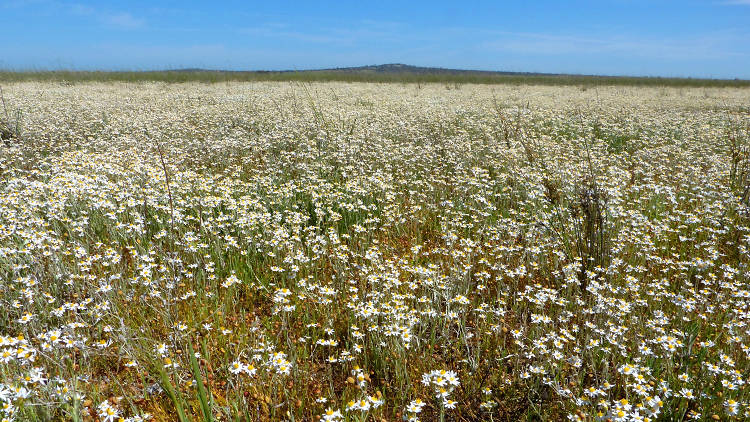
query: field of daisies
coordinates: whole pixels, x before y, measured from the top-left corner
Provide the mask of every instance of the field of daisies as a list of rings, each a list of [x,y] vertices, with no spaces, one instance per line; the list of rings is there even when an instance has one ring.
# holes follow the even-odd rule
[[[302,83],[159,84],[23,82],[4,85],[0,125],[0,421],[10,421],[518,421],[623,421],[748,420],[750,406],[750,89]]]

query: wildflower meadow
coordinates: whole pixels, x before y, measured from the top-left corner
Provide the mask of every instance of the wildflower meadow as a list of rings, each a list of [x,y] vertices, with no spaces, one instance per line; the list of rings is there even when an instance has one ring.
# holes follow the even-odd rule
[[[750,89],[713,87],[498,85],[421,83],[261,82],[196,83],[15,81],[3,84],[0,120],[0,421],[15,421],[518,421],[741,421],[750,419]]]

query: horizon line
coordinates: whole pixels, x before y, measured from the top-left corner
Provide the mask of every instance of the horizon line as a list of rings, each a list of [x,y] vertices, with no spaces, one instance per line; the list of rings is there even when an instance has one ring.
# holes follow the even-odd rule
[[[383,63],[354,66],[313,68],[305,69],[233,69],[194,67],[181,67],[150,69],[130,69],[96,68],[92,69],[50,68],[37,68],[14,69],[0,66],[0,72],[20,74],[41,73],[156,73],[165,72],[192,73],[244,73],[248,74],[281,73],[331,72],[362,71],[371,68],[375,68],[375,74],[385,75],[393,74],[434,75],[442,74],[457,76],[463,74],[467,76],[471,75],[482,76],[530,76],[563,77],[612,78],[673,79],[723,81],[750,81],[750,79],[726,77],[667,76],[659,75],[609,74],[571,73],[529,71],[514,71],[479,69],[461,68],[451,68],[435,66],[420,66],[401,63]],[[390,67],[404,67],[412,70],[403,70],[380,71],[376,69]]]

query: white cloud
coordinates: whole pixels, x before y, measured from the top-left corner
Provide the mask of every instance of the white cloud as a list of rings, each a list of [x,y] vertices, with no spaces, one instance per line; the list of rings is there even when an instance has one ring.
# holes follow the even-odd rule
[[[96,12],[95,11],[92,7],[81,4],[74,4],[70,6],[70,11],[74,14],[84,16],[88,16],[92,15]]]
[[[102,24],[112,27],[122,29],[134,29],[139,28],[145,25],[145,20],[140,18],[134,17],[131,13],[125,12],[113,12],[98,10],[90,6],[81,4],[74,4],[69,7],[70,12],[76,15],[91,17],[93,18]]]
[[[103,22],[113,26],[122,28],[131,29],[138,28],[143,26],[145,22],[144,19],[136,18],[129,13],[116,13],[118,14],[106,15],[101,17]]]
[[[417,34],[406,31],[404,23],[385,21],[363,20],[343,25],[331,25],[315,31],[307,31],[303,28],[299,29],[292,24],[277,22],[267,22],[251,27],[236,28],[236,31],[241,34],[269,38],[280,38],[316,44],[354,45],[359,42],[377,39],[379,43],[403,41]]]
[[[683,39],[664,39],[619,35],[596,37],[535,33],[496,33],[493,38],[481,43],[481,47],[490,50],[536,55],[550,55],[563,56],[575,54],[602,55],[615,55],[623,57],[635,57],[653,59],[664,59],[683,60],[700,58],[705,59],[716,59],[743,56],[747,56],[747,52],[734,50],[727,47],[748,35],[729,31],[723,33],[709,34]]]

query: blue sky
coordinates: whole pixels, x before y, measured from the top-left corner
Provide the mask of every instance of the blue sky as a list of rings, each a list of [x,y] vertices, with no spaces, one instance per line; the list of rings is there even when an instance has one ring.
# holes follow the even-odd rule
[[[505,2],[499,1],[379,1],[362,4],[352,1],[343,2],[162,1],[76,2],[37,0],[0,0],[0,68],[13,69],[94,69],[143,70],[192,67],[244,70],[306,69],[392,63],[471,69],[622,75],[678,76],[750,79],[750,0],[685,1],[635,0]]]

